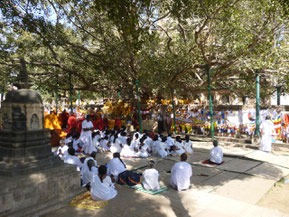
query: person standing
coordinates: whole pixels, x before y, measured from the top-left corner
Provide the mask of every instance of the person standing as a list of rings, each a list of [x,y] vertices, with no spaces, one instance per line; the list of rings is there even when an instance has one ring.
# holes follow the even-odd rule
[[[87,154],[89,154],[97,150],[95,149],[97,148],[93,147],[92,140],[92,132],[94,128],[93,126],[92,119],[90,115],[87,115],[85,120],[82,123],[82,128],[81,132],[80,139],[81,140],[83,144],[82,151],[83,151]]]
[[[262,151],[269,152],[271,151],[272,141],[272,132],[274,128],[272,121],[270,120],[270,116],[268,116],[264,119],[266,120],[262,122],[260,126],[261,134],[260,150]]]

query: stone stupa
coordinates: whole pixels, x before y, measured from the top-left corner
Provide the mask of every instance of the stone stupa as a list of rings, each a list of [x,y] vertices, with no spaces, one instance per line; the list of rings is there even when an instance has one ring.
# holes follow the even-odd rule
[[[0,216],[36,216],[58,208],[64,205],[73,197],[81,191],[80,184],[80,175],[75,166],[65,165],[61,159],[53,155],[49,144],[50,138],[50,131],[44,128],[44,114],[41,96],[38,92],[29,89],[31,85],[28,82],[28,76],[24,59],[20,58],[21,68],[17,84],[18,90],[14,90],[7,93],[5,99],[2,104],[2,122],[3,128],[0,133]]]

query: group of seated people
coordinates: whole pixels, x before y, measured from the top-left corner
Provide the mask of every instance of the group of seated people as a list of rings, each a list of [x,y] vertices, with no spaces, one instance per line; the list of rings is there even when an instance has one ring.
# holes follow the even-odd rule
[[[182,141],[181,137],[177,136],[175,141],[171,136],[172,135],[165,136],[161,134],[157,135],[151,135],[147,132],[142,134],[138,132],[134,133],[131,138],[127,133],[124,128],[118,131],[110,130],[101,131],[96,129],[92,134],[92,146],[91,150],[98,152],[109,152],[114,153],[118,152],[121,156],[126,158],[135,157],[146,158],[154,154],[161,156],[162,158],[166,157],[170,155],[180,155],[183,153],[193,153],[193,145],[188,136],[185,137],[184,141]],[[67,146],[71,146],[78,152],[85,150],[85,144],[83,144],[83,139],[80,138],[80,134],[74,134],[69,133],[65,139],[65,143]],[[84,154],[90,154],[88,151]]]
[[[65,163],[76,165],[81,174],[82,185],[87,187],[90,191],[93,200],[109,200],[113,198],[118,194],[114,183],[131,185],[142,184],[143,188],[149,190],[157,190],[160,188],[159,183],[159,174],[155,168],[155,161],[149,161],[148,168],[141,174],[132,172],[127,170],[126,166],[121,157],[148,157],[153,154],[158,155],[163,158],[169,155],[180,155],[180,162],[175,163],[171,170],[171,178],[170,182],[171,186],[179,191],[185,190],[190,187],[190,178],[192,175],[192,168],[190,164],[186,162],[187,158],[187,153],[193,153],[192,143],[186,135],[184,142],[178,135],[175,141],[169,134],[168,137],[156,134],[152,140],[147,134],[134,133],[133,140],[129,138],[124,130],[118,133],[97,131],[93,133],[93,142],[98,152],[113,152],[113,158],[105,165],[98,165],[96,159],[97,152],[95,151],[82,158],[75,156],[76,151],[81,150],[81,144],[78,143],[78,138],[68,135],[65,141],[61,141],[60,146],[56,151],[56,155],[63,159]],[[210,154],[210,163],[221,164],[223,155],[222,150],[218,145],[217,141],[213,141],[214,146]]]

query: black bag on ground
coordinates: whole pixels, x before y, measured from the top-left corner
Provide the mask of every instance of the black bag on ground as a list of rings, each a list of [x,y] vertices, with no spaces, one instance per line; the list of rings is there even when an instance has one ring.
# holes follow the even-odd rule
[[[139,184],[141,184],[141,176],[140,174],[129,171],[127,171],[127,170],[123,172],[118,175],[118,179],[117,183],[121,185],[128,184],[126,185],[133,186]]]

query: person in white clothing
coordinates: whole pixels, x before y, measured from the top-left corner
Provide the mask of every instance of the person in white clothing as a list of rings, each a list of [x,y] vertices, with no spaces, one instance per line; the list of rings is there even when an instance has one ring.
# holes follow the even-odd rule
[[[194,153],[193,152],[193,145],[191,140],[190,140],[188,135],[186,135],[185,138],[184,145],[185,153],[190,154]]]
[[[175,151],[178,156],[179,155],[183,154],[185,152],[184,150],[183,143],[180,136],[178,136],[177,135],[176,140],[174,144],[175,148],[176,146]]]
[[[162,142],[156,143],[156,144],[155,148],[159,156],[161,156],[163,158],[167,157],[168,153],[168,147],[166,141],[166,137],[163,137],[162,140]]]
[[[271,151],[272,141],[272,132],[274,128],[274,126],[271,120],[270,121],[270,116],[268,116],[264,119],[266,120],[262,122],[260,126],[261,133],[260,150],[265,152],[269,152]]]
[[[143,173],[142,175],[143,179],[142,184],[144,188],[144,189],[151,190],[158,190],[160,188],[159,183],[159,179],[158,181],[159,175],[158,171],[154,168],[155,164],[155,162],[151,160],[148,165],[149,169],[146,169]]]
[[[94,160],[90,158],[85,159],[83,166],[84,165],[81,171],[82,175],[82,185],[85,186],[91,183],[93,176],[98,174],[98,170],[97,168]]]
[[[192,168],[190,164],[186,162],[187,158],[187,156],[184,152],[180,157],[180,162],[175,163],[171,171],[171,178],[170,182],[171,186],[179,191],[186,190],[190,187],[190,178],[192,175]]]
[[[96,151],[96,148],[93,146],[92,141],[92,132],[94,128],[93,129],[93,124],[91,120],[91,116],[89,115],[87,115],[86,120],[85,119],[82,123],[82,129],[80,137],[80,141],[81,140],[83,144],[82,151],[83,151],[87,154],[89,154],[94,151]]]
[[[117,133],[114,135],[114,139],[111,145],[110,150],[112,153],[120,153],[122,149],[120,141],[118,138],[118,134]]]
[[[77,166],[77,168],[78,166],[77,171],[80,171],[81,167],[82,169],[82,164],[80,160],[76,155],[75,157],[75,152],[74,148],[70,147],[68,150],[68,156],[67,154],[64,158],[64,163],[65,163]]]
[[[105,136],[104,139],[101,140],[100,145],[101,147],[103,152],[109,152],[110,150],[110,146],[111,148],[108,136]]]
[[[222,149],[218,146],[218,141],[216,140],[213,141],[213,146],[215,146],[211,149],[210,154],[210,163],[221,164],[223,159],[223,153]]]
[[[67,154],[68,148],[70,148],[66,145],[64,140],[60,140],[60,145],[57,150],[56,153],[56,155],[60,157],[61,159],[65,159],[64,158]]]
[[[107,170],[106,166],[102,165],[101,165],[98,170],[98,174],[93,176],[91,183],[91,189],[90,191],[92,199],[96,201],[105,201],[110,200],[116,197],[117,193],[117,192],[114,185],[115,180],[109,176],[107,176]]]
[[[168,144],[169,148],[174,145],[175,141],[174,140],[171,136],[171,134],[168,134],[166,143]]]
[[[125,143],[120,153],[120,156],[130,158],[130,157],[134,157],[135,156],[135,152],[133,148],[131,146],[131,138],[127,138],[127,140],[126,145]]]
[[[113,154],[113,159],[110,160],[108,164],[108,173],[109,175],[113,175],[116,180],[118,179],[118,175],[126,170],[126,166],[123,161],[122,161],[120,157],[120,153],[117,152]]]

